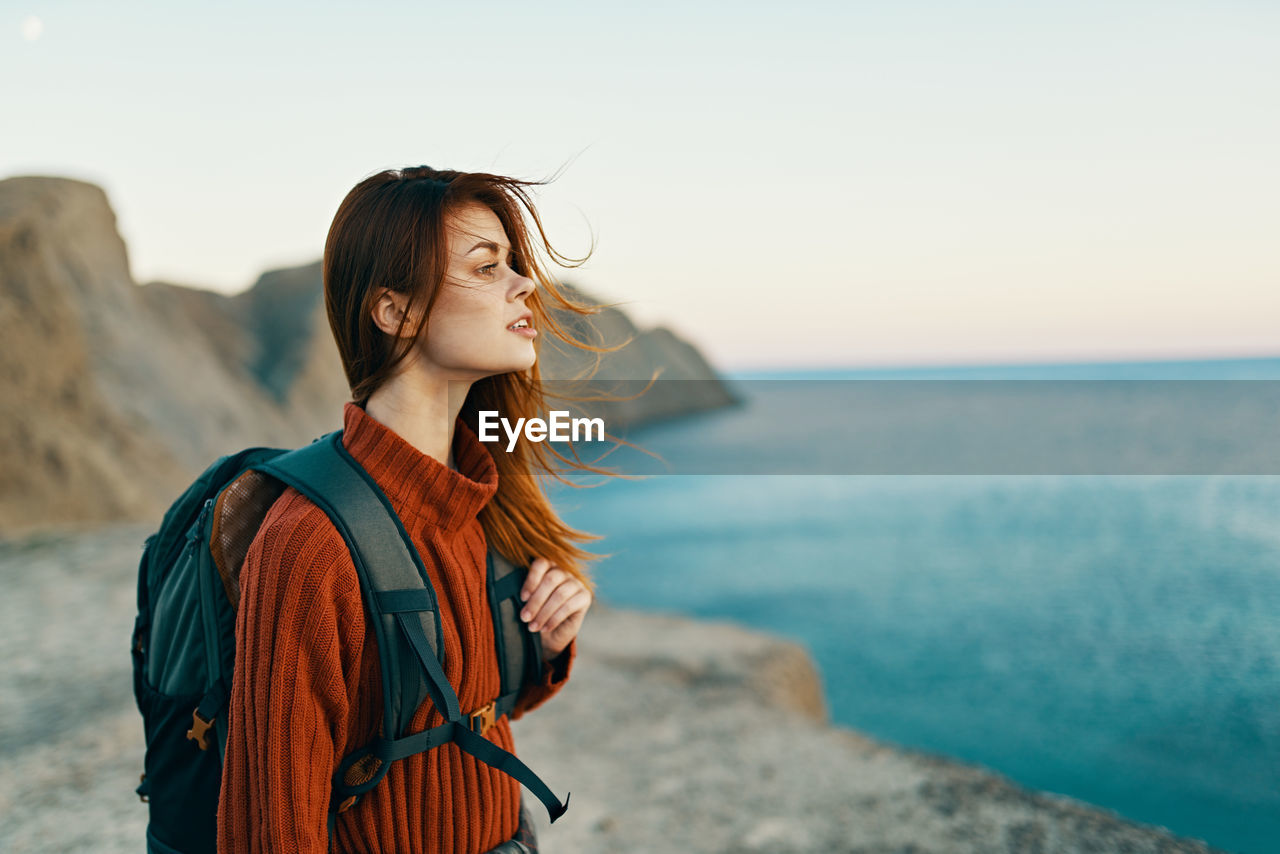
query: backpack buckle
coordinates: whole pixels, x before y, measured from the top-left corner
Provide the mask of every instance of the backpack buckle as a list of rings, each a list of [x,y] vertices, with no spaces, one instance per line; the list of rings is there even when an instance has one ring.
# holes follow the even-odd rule
[[[186,735],[187,739],[195,741],[200,750],[205,751],[210,747],[207,738],[207,733],[213,724],[213,719],[206,721],[200,716],[197,708],[193,712],[193,727],[187,731]]]
[[[490,701],[484,706],[469,715],[469,726],[472,731],[484,735],[489,729],[493,727],[496,721],[495,710],[495,701]]]

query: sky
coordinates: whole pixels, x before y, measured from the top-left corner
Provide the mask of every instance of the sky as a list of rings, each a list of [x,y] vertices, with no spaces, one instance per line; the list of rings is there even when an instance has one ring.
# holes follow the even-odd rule
[[[318,260],[336,207],[352,185],[383,168],[421,164],[553,181],[534,194],[556,250],[589,261],[558,275],[627,310],[642,325],[665,325],[692,341],[721,369],[1280,356],[1280,5],[1269,0],[1056,2],[668,2],[270,3],[4,2],[0,2],[0,69],[5,107],[0,142],[0,176],[57,175],[92,181],[107,190],[138,282],[160,279],[232,293],[249,287],[264,270]]]

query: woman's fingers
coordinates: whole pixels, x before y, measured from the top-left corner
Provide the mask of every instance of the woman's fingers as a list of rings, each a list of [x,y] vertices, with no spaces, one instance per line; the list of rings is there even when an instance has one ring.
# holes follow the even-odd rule
[[[556,653],[564,649],[576,636],[594,596],[582,581],[543,558],[538,558],[531,562],[521,594],[525,601],[520,617],[527,622],[531,631],[541,632],[544,652]]]
[[[554,566],[547,558],[537,558],[531,562],[525,581],[521,589],[521,599],[529,603],[533,594],[542,581],[545,573]]]
[[[575,620],[580,623],[592,600],[591,592],[580,586],[578,590],[565,600],[544,622],[540,631],[556,634],[560,628],[572,628],[576,636]]]
[[[576,592],[580,582],[562,570],[557,568],[549,571],[527,604],[523,613],[529,613],[530,630],[539,631],[546,625],[548,617]]]
[[[561,654],[577,637],[592,598],[590,591],[584,588],[573,596],[550,617],[547,626],[541,632],[543,660],[549,662]]]
[[[524,603],[520,615],[528,624],[529,630],[541,633],[544,656],[548,660],[568,646],[576,636],[594,597],[588,586],[575,576],[563,570],[545,558],[536,558],[530,564],[521,592]]]

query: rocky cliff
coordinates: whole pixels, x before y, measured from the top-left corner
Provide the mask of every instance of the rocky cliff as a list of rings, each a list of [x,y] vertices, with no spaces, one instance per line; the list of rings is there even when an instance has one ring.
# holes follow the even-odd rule
[[[349,393],[324,314],[320,263],[267,272],[248,290],[233,297],[165,283],[136,286],[106,193],[92,184],[62,178],[22,177],[0,181],[0,496],[0,537],[34,529],[157,517],[191,477],[219,455],[249,445],[295,446],[340,426],[341,405]],[[607,309],[576,328],[591,341],[613,346],[634,338],[625,348],[602,358],[600,378],[646,379],[659,370],[663,379],[698,380],[692,383],[664,383],[639,401],[623,402],[603,411],[610,426],[638,423],[733,402],[729,393],[697,349],[663,329],[639,330],[619,310]],[[541,360],[547,378],[580,377],[590,359],[543,342]]]

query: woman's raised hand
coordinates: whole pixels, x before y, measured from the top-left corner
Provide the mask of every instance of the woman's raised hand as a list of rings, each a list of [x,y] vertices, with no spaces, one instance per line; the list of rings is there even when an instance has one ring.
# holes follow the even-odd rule
[[[540,632],[544,660],[549,661],[561,653],[578,634],[586,613],[593,600],[592,594],[583,582],[544,558],[536,558],[531,564],[520,595],[525,602],[520,616],[529,624],[530,630]]]

